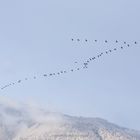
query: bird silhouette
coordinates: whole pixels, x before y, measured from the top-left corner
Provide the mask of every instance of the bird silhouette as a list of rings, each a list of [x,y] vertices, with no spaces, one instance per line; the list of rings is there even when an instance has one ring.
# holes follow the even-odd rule
[[[104,53],[108,54],[110,52],[118,50],[118,48],[117,48],[113,48],[111,51],[111,49],[107,51],[99,53],[96,57],[91,56],[93,57],[89,57],[84,61],[86,62],[82,63],[82,67],[75,68],[71,68],[69,71],[63,70],[59,71],[61,72],[54,73],[50,73],[50,75],[48,72],[48,76],[52,76],[57,74],[60,75],[61,74],[62,75],[63,74],[72,71],[70,72],[77,71],[78,71],[82,69],[88,68],[89,63],[93,62],[91,61],[94,60],[98,57],[98,58],[102,56],[103,54],[104,56]],[[0,88],[2,90],[9,87],[13,85],[15,85],[22,82],[22,80],[18,80],[18,81],[14,83],[15,82],[6,85]],[[129,48],[130,44],[126,44],[126,42],[125,41],[121,43],[123,43],[127,45],[125,46],[125,45],[123,47],[123,45],[119,47],[121,49],[123,49],[127,46],[128,46]],[[31,78],[27,79],[29,78],[27,77],[23,80],[28,80]],[[79,62],[76,61],[73,63],[77,64]],[[47,77],[47,74],[42,75],[45,77]],[[35,76],[32,78],[36,79],[38,77]],[[108,43],[108,42],[106,39],[104,43]],[[137,44],[136,40],[134,43],[133,41],[133,44]],[[72,39],[74,38],[70,39],[73,41],[76,40],[76,39]],[[86,42],[88,42],[88,39],[85,39]],[[118,43],[118,40],[116,40],[116,43]],[[76,41],[80,41],[80,39],[77,39],[78,40]],[[97,40],[93,40],[96,42],[97,42]]]

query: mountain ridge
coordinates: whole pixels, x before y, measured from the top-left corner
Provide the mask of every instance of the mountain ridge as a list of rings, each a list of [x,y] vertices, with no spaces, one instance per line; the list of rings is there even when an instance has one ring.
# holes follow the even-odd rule
[[[140,140],[140,132],[135,130],[128,129],[109,122],[106,120],[99,118],[84,117],[80,117],[70,116],[65,114],[53,112],[49,112],[42,109],[37,108],[26,105],[22,106],[11,104],[7,105],[7,104],[0,103],[0,140]]]

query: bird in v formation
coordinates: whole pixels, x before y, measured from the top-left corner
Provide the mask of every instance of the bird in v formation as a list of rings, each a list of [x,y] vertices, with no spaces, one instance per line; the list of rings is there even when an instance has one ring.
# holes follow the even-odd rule
[[[95,55],[94,57],[89,58],[86,62],[83,63],[83,68],[82,66],[83,69],[88,68],[89,63],[94,60],[96,59]],[[54,73],[50,73],[49,76],[54,76],[66,73],[68,72],[65,70],[61,70],[60,72]],[[2,90],[8,87],[17,84],[14,82],[9,84],[8,84],[4,86],[1,88]],[[112,50],[105,51],[105,54],[111,53],[114,49],[115,52],[117,49],[118,48],[115,48]],[[99,54],[98,53],[97,58],[98,58],[102,56],[104,53],[103,52]],[[124,44],[127,44],[128,48],[130,45],[129,43],[128,45],[124,40]],[[21,83],[22,81],[23,80],[18,80],[17,83]],[[76,70],[72,69],[69,71],[73,72]],[[47,77],[47,74],[43,74],[44,77]],[[122,47],[121,45],[120,49],[124,49],[123,45]],[[81,70],[79,69],[81,68],[76,68],[77,71]],[[38,77],[34,76],[33,79],[36,79]],[[108,43],[107,39],[106,41],[105,39],[105,43]],[[29,80],[27,79],[29,78],[25,78],[25,81]],[[136,40],[134,43],[135,44],[137,44]],[[80,39],[77,39],[77,41],[80,41]],[[118,40],[116,40],[116,43],[118,43]],[[89,40],[85,39],[86,42]],[[79,62],[75,61],[76,64]],[[74,39],[71,40],[74,41]],[[97,42],[97,40],[94,41]]]

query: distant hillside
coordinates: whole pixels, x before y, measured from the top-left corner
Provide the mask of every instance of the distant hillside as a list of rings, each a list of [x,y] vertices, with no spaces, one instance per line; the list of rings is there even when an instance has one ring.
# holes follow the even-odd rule
[[[33,107],[23,106],[9,105],[1,103],[0,104],[0,140],[140,140],[140,132],[123,128],[108,122],[102,119],[96,118],[92,118],[74,117],[57,113],[47,112],[43,110],[37,109],[31,108]]]

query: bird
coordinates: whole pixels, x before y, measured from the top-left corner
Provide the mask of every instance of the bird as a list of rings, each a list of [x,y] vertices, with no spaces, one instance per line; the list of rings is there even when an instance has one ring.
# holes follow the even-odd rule
[[[18,83],[22,82],[20,81],[22,80],[18,80]]]
[[[45,77],[47,77],[47,74],[42,75]]]
[[[131,45],[127,44],[128,47]]]
[[[86,42],[89,40],[85,39]]]
[[[112,52],[112,50],[109,50],[109,52]]]
[[[120,48],[123,49],[123,47]]]
[[[109,41],[105,40],[105,44],[106,43]]]
[[[83,69],[88,68],[87,66],[84,66]]]
[[[135,43],[136,44],[137,44],[136,40]]]
[[[126,42],[123,43],[126,44]]]
[[[77,39],[78,43],[80,40],[81,39]]]
[[[74,41],[73,37],[71,40]]]
[[[71,72],[73,72],[73,69],[71,69]]]
[[[118,49],[114,48],[115,51]]]
[[[88,64],[89,63],[84,63],[84,68],[87,68]]]
[[[60,75],[59,71],[57,74]]]
[[[116,43],[118,43],[118,40],[116,40]]]
[[[77,70],[80,70],[80,68],[77,68]]]
[[[94,41],[97,42],[97,40]]]

